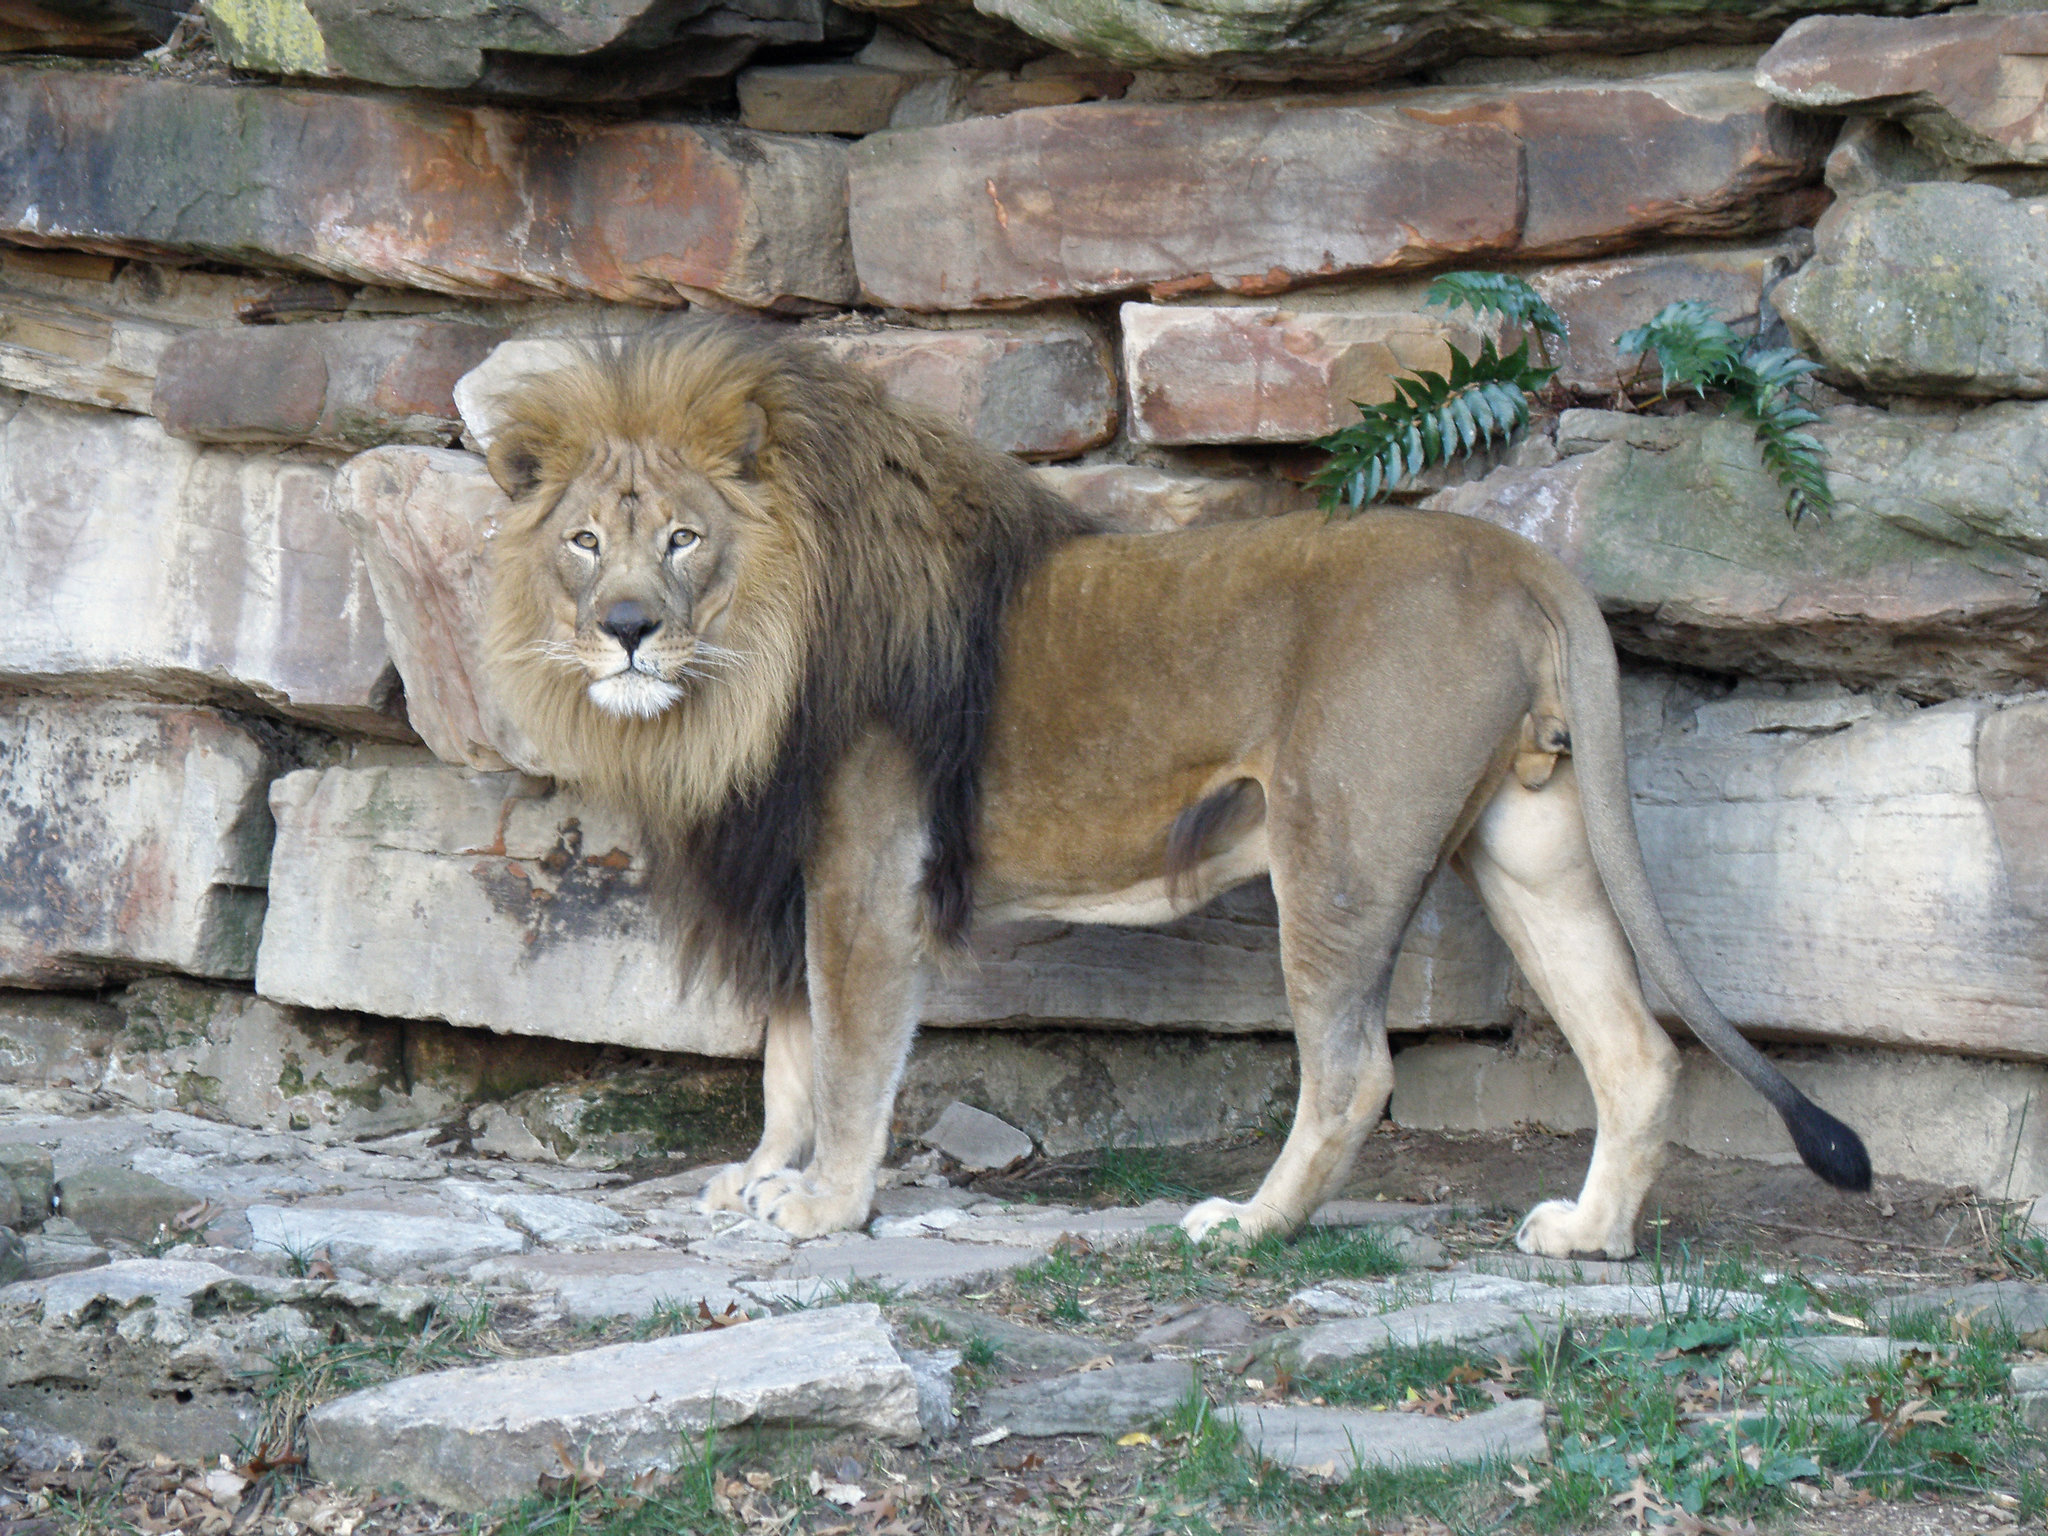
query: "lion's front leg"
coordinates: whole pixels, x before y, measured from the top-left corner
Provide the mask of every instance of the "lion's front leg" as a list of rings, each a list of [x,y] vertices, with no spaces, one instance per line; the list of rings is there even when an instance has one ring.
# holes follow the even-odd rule
[[[761,1140],[746,1162],[727,1165],[706,1184],[699,1198],[703,1210],[746,1210],[745,1191],[751,1185],[776,1172],[801,1166],[810,1153],[814,1136],[810,1055],[811,1017],[807,998],[774,1007],[766,1025],[763,1066],[764,1122]]]
[[[928,838],[923,797],[907,756],[893,740],[877,734],[848,754],[829,791],[819,851],[806,871],[806,940],[811,1019],[809,1067],[816,1150],[808,1168],[772,1171],[745,1185],[745,1204],[755,1214],[803,1238],[865,1224],[871,1211],[877,1170],[886,1150],[893,1100],[922,1005],[924,940],[921,888]]]

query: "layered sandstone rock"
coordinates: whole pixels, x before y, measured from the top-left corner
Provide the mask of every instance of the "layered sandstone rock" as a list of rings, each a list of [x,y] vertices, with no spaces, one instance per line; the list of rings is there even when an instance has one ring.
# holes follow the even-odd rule
[[[1787,521],[1782,488],[1764,472],[1749,425],[1714,415],[1662,418],[1587,411],[1567,411],[1557,431],[1563,461],[1545,468],[1499,468],[1483,480],[1441,492],[1428,504],[1510,527],[1561,557],[1599,597],[1624,646],[1643,654],[1756,677],[1827,678],[1862,686],[1899,686],[1926,697],[2036,687],[2048,676],[2048,625],[2042,617],[2048,555],[2039,509],[2048,495],[2048,409],[2018,402],[1944,414],[1900,415],[1858,407],[1834,408],[1815,431],[1826,446],[1839,508],[1829,520]]]
[[[330,463],[302,454],[207,448],[169,438],[154,420],[3,394],[0,405],[0,589],[14,595],[0,607],[0,679],[180,699],[217,698],[261,705],[306,720],[383,736],[405,736],[381,621],[354,545],[329,508]]]
[[[481,362],[504,336],[500,328],[451,322],[393,319],[196,332],[171,344],[160,358],[150,408],[172,436],[215,442],[308,442],[340,449],[392,442],[448,443],[461,428],[452,393],[457,379]]]
[[[339,278],[469,295],[567,295],[663,303],[705,292],[751,308],[804,310],[849,301],[854,291],[845,238],[844,148],[830,141],[758,136],[741,129],[656,119],[611,122],[454,105],[423,99],[264,88],[15,66],[0,71],[0,234],[18,242],[124,253],[167,251],[253,265],[280,264]]]
[[[1493,87],[1410,93],[1363,104],[1256,101],[1171,107],[1113,102],[1060,107],[870,137],[854,148],[850,184],[852,245],[863,291],[877,302],[917,310],[959,309],[1148,290],[1154,297],[1213,289],[1268,295],[1314,279],[1492,258],[1590,254],[1660,235],[1724,235],[1781,228],[1808,212],[1831,130],[1773,104],[1742,75],[1708,74],[1527,89]]]
[[[1829,366],[1830,375],[1853,387],[1876,391],[1995,399],[2048,396],[2048,198],[2010,195],[1997,187],[1939,182],[1872,192],[1837,205],[1817,225],[1815,258],[1776,289],[1773,299],[1800,344]]]
[[[0,704],[0,984],[93,987],[115,977],[163,968],[201,976],[245,977],[251,974],[263,917],[271,825],[264,798],[276,764],[256,735],[210,711],[159,705],[17,698]]]

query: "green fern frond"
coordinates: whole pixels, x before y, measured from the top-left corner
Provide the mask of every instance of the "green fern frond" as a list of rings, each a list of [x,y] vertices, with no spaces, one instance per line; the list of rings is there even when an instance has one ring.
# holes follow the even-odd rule
[[[1424,301],[1428,305],[1452,308],[1464,306],[1478,313],[1494,313],[1511,322],[1560,338],[1567,334],[1564,320],[1524,279],[1511,274],[1480,271],[1459,271],[1443,274],[1431,281]]]
[[[1799,399],[1798,387],[1822,366],[1788,348],[1766,349],[1742,338],[1700,301],[1684,301],[1666,306],[1649,323],[1623,333],[1615,343],[1620,354],[1656,355],[1662,372],[1664,393],[1681,386],[1703,396],[1710,388],[1727,393],[1731,407],[1753,424],[1764,464],[1786,492],[1786,513],[1795,522],[1808,512],[1828,516],[1836,505],[1825,474],[1825,447],[1816,439],[1799,429],[1821,419]]]
[[[1410,481],[1428,467],[1514,437],[1529,421],[1529,397],[1546,384],[1555,370],[1530,363],[1526,341],[1511,354],[1501,357],[1490,338],[1483,338],[1477,357],[1452,347],[1449,375],[1422,370],[1394,380],[1395,399],[1379,406],[1358,404],[1362,420],[1316,442],[1331,455],[1329,463],[1310,481],[1326,509],[1359,508]]]

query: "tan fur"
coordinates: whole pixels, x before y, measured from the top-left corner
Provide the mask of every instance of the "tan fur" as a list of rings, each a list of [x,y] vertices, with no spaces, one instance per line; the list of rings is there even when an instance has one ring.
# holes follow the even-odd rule
[[[1705,1042],[1768,1096],[1848,1184],[1861,1143],[1805,1100],[1716,1014],[1678,958],[1651,900],[1627,800],[1613,652],[1597,607],[1554,561],[1507,532],[1454,517],[1390,513],[1334,523],[1311,514],[1179,534],[1048,541],[1002,610],[1000,683],[984,714],[976,896],[980,915],[1146,923],[1177,915],[1226,887],[1270,871],[1302,1071],[1295,1121],[1277,1162],[1249,1202],[1204,1201],[1184,1221],[1191,1234],[1292,1231],[1340,1184],[1393,1086],[1383,1015],[1395,953],[1428,880],[1447,858],[1464,871],[1586,1067],[1600,1120],[1583,1194],[1532,1210],[1517,1238],[1531,1252],[1625,1254],[1663,1149],[1677,1056],[1641,998],[1639,959]],[[699,375],[649,378],[644,410],[618,411],[614,380],[544,379],[514,404],[518,427],[492,451],[494,468],[520,505],[503,541],[490,646],[528,728],[569,778],[636,813],[655,840],[759,780],[809,665],[820,590],[845,573],[818,567],[820,502],[775,469],[794,421],[743,351]],[[801,811],[816,831],[803,856],[803,995],[781,999],[769,1027],[765,1132],[755,1156],[713,1180],[704,1197],[809,1235],[864,1222],[932,946],[926,897],[943,830],[916,734],[878,709],[849,717]],[[868,396],[847,476],[887,482],[912,451],[928,501],[869,531],[889,548],[853,554],[862,601],[915,616],[943,653],[969,544],[990,534],[988,488],[1028,522],[1009,461]],[[678,669],[702,643],[741,651],[651,720],[621,722],[582,697],[626,653],[590,639],[591,613],[614,593],[658,594],[674,575],[654,542],[619,535],[651,496],[661,526],[705,524],[722,577],[692,581],[664,614]],[[892,653],[863,630],[882,618],[841,608],[832,636],[869,668]],[[607,558],[589,572],[560,543],[586,521],[605,532]]]

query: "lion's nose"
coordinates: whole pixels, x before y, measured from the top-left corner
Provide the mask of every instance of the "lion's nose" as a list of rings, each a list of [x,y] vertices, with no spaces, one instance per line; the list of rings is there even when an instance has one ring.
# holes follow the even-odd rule
[[[599,627],[615,638],[630,657],[642,638],[659,627],[659,622],[638,601],[622,600],[611,605],[602,618]]]

